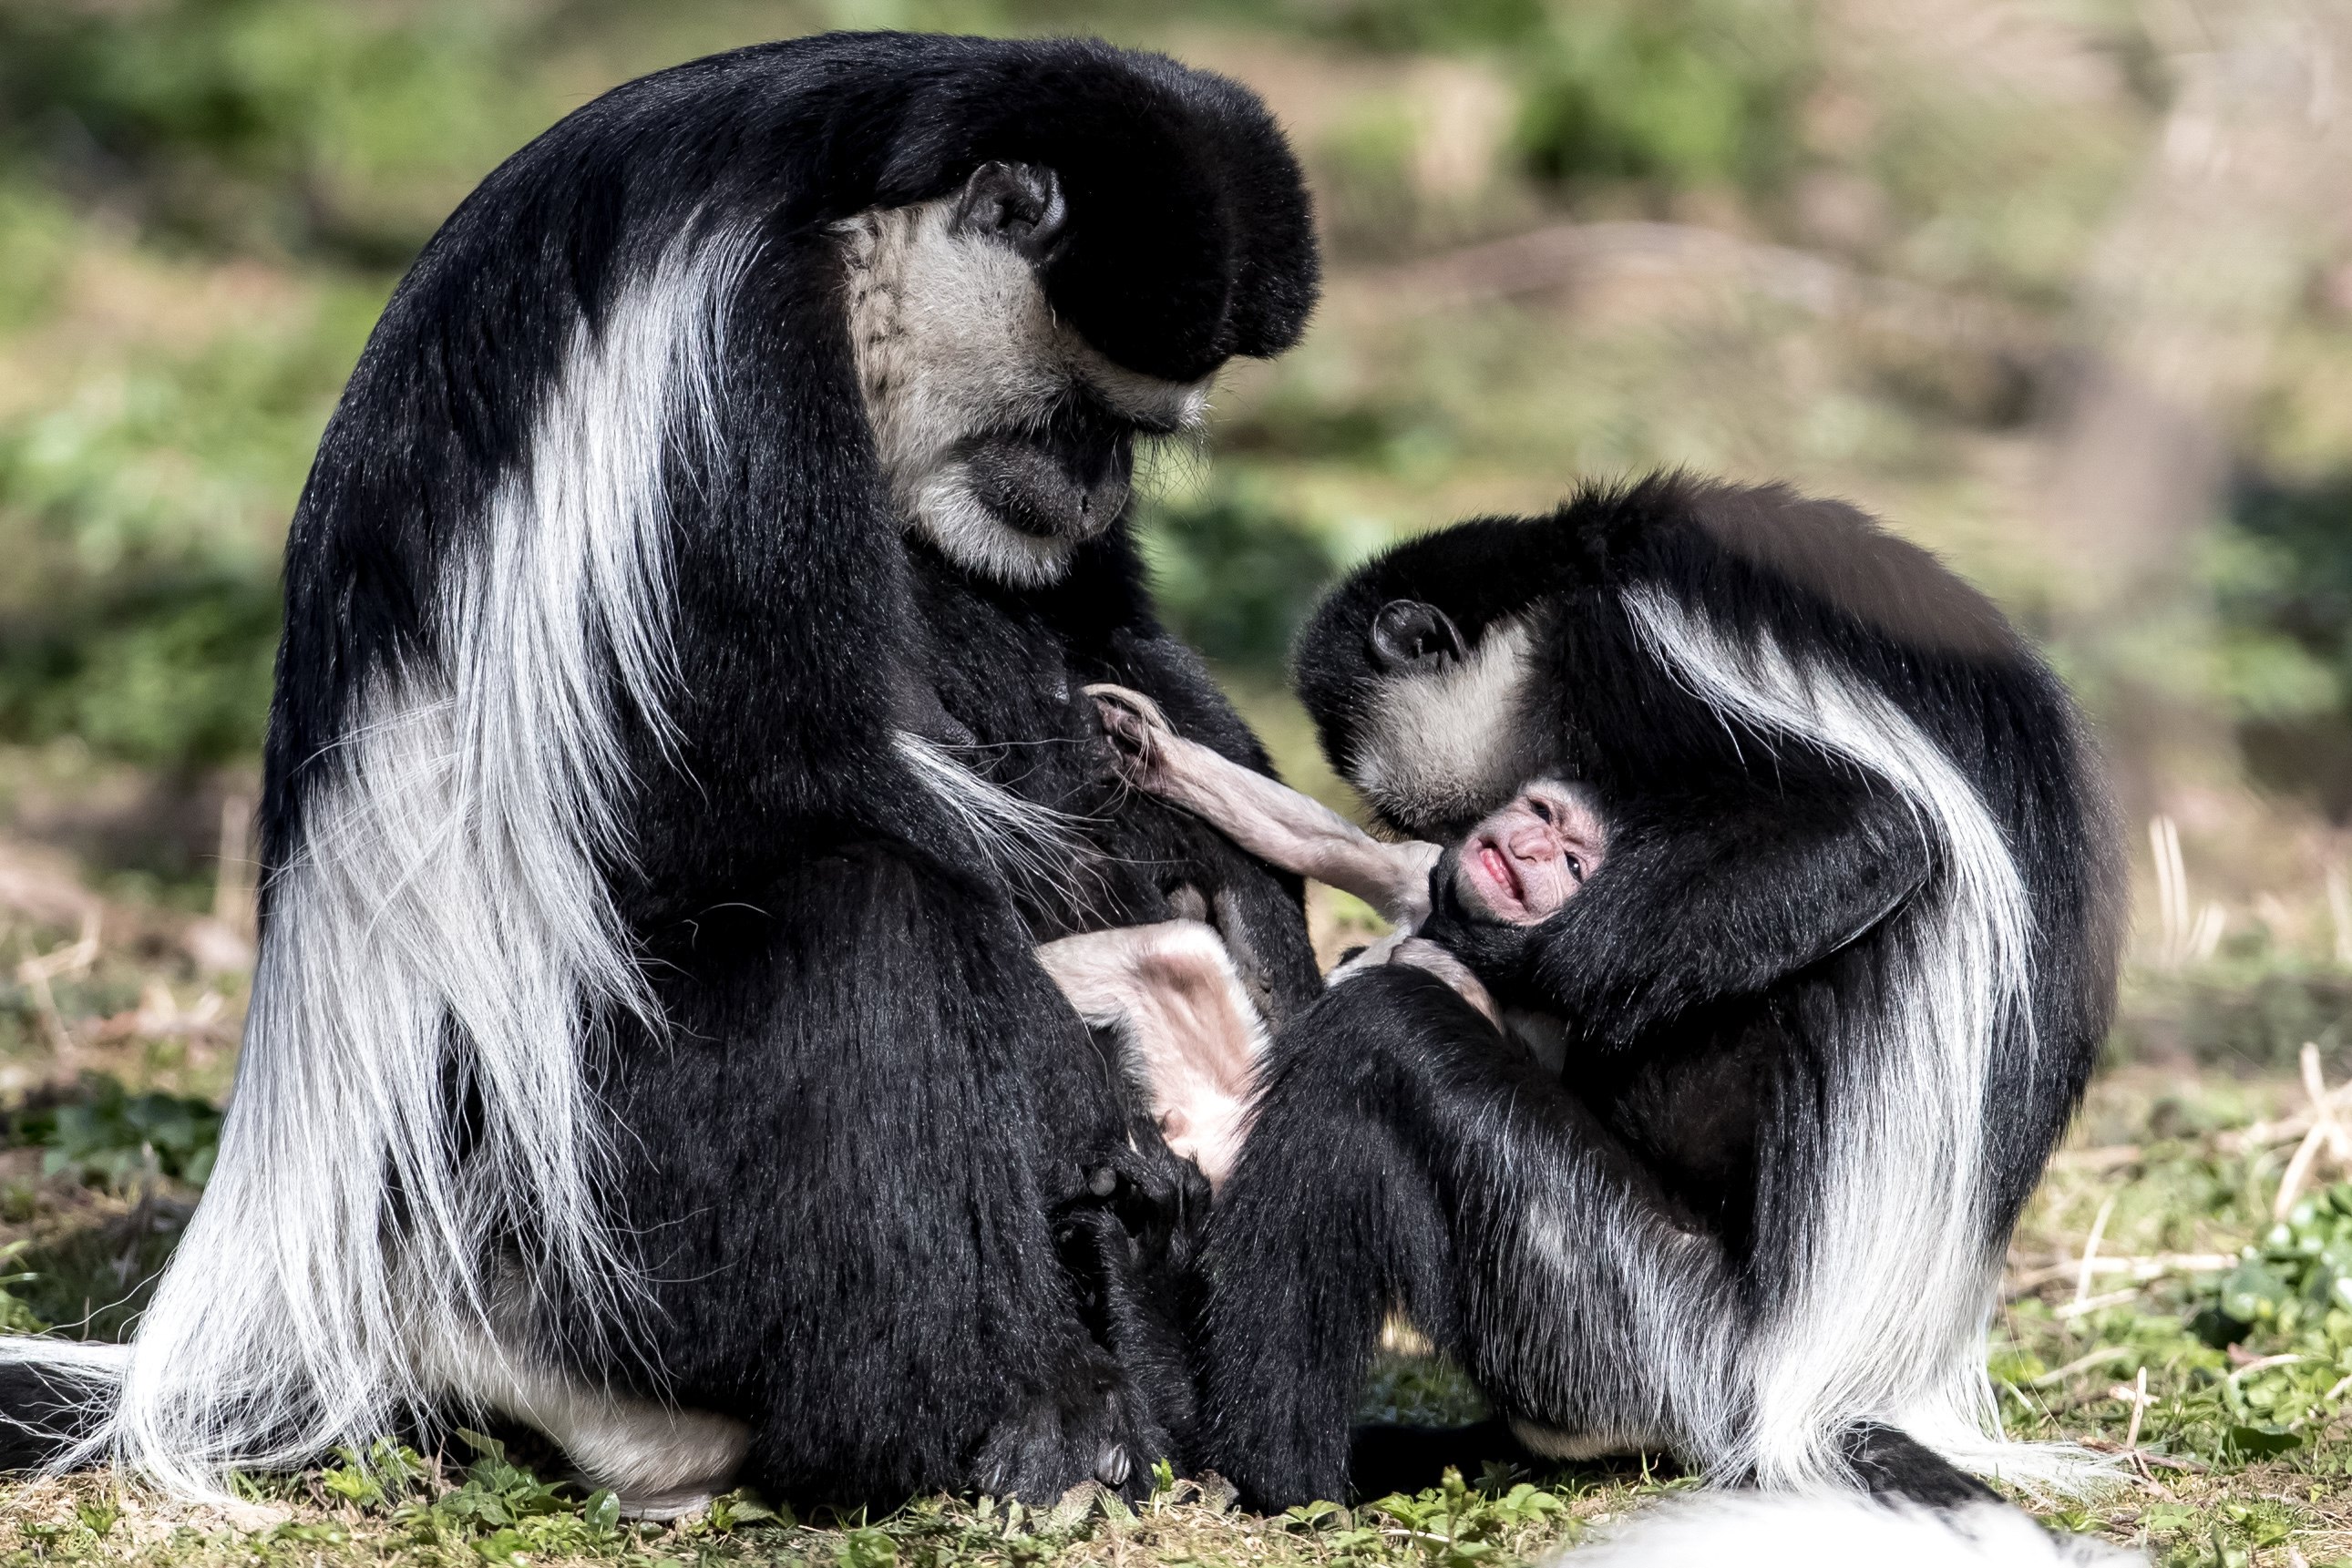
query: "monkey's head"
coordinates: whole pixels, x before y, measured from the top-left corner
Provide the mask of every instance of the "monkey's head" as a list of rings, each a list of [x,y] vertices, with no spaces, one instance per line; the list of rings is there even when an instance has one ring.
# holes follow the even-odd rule
[[[1038,586],[1061,577],[1077,547],[1110,528],[1127,510],[1137,438],[1177,434],[1202,421],[1213,372],[1232,354],[1271,355],[1294,342],[1317,294],[1318,268],[1308,200],[1286,144],[1256,98],[1234,83],[1158,57],[1066,43],[1028,46],[1028,70],[991,97],[957,78],[955,101],[921,116],[956,128],[952,152],[921,142],[902,160],[931,172],[881,183],[931,188],[919,199],[875,206],[844,223],[849,324],[866,413],[897,515],[965,570],[1017,586]]]
[[[1479,821],[1441,860],[1436,875],[1451,881],[1455,903],[1478,915],[1512,925],[1540,925],[1577,894],[1607,855],[1607,828],[1585,791],[1559,780],[1545,779],[1528,783],[1514,799]]]
[[[1612,829],[1644,817],[1652,801],[1757,773],[1768,780],[1790,763],[1786,747],[1739,733],[1751,720],[1727,717],[1662,654],[1658,605],[1714,646],[1748,650],[1760,632],[1836,657],[2015,662],[2024,655],[1997,610],[1915,547],[1885,533],[1854,509],[1780,490],[1715,485],[1669,474],[1622,487],[1591,487],[1549,516],[1471,520],[1405,541],[1359,567],[1325,596],[1295,648],[1295,682],[1332,762],[1389,824],[1418,837],[1452,841],[1535,779],[1560,779],[1588,790]]]
[[[1556,573],[1530,534],[1534,519],[1472,521],[1406,542],[1365,563],[1328,592],[1302,632],[1294,653],[1296,688],[1317,723],[1327,756],[1387,823],[1412,836],[1452,843],[1514,797],[1527,781],[1561,773],[1551,726],[1556,703],[1538,674],[1549,660],[1549,626],[1557,614]]]

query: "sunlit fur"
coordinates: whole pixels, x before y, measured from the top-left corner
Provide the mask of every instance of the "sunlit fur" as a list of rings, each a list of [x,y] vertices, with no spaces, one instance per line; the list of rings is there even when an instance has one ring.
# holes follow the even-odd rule
[[[441,586],[444,639],[430,666],[372,692],[349,740],[313,774],[303,853],[275,873],[236,1088],[209,1189],[142,1319],[111,1423],[88,1445],[184,1493],[214,1491],[226,1467],[292,1465],[340,1444],[364,1444],[438,1392],[418,1377],[446,1343],[483,1341],[498,1241],[525,1236],[540,1253],[528,1261],[593,1301],[629,1289],[598,1214],[598,1183],[610,1155],[585,1092],[579,1020],[646,1005],[628,943],[614,919],[598,862],[625,855],[615,701],[658,727],[668,678],[663,457],[679,444],[707,442],[720,326],[746,240],[677,248],[619,299],[599,333],[582,322],[537,421],[530,465],[495,493],[477,553],[452,557]],[[461,1163],[453,1146],[445,1071],[454,1061],[481,1108],[479,1143]],[[45,1355],[38,1342],[6,1341],[0,1354]]]
[[[896,738],[896,748],[944,811],[1008,884],[1083,909],[1101,884],[1083,832],[1085,824],[1066,812],[1027,799],[1001,785],[936,741],[902,731]]]
[[[1853,1025],[1874,1035],[1831,1059],[1845,1074],[1827,1087],[1823,1127],[1833,1143],[1803,1204],[1805,1234],[1792,1290],[1773,1303],[1740,1371],[1753,1399],[1747,1427],[1723,1456],[1734,1474],[1751,1469],[1767,1485],[1801,1487],[1843,1476],[1834,1434],[1858,1415],[1887,1418],[1946,1452],[1977,1454],[1999,1430],[1983,1367],[1984,1335],[2001,1257],[1982,1219],[1984,1082],[1997,1032],[2031,1030],[2028,903],[2007,844],[1975,789],[1898,706],[1874,689],[1817,664],[1800,664],[1767,634],[1737,642],[1654,588],[1626,594],[1626,610],[1659,659],[1711,706],[1848,759],[1903,794],[1935,854],[1936,880],[1906,910],[1885,1012],[1855,1011]]]

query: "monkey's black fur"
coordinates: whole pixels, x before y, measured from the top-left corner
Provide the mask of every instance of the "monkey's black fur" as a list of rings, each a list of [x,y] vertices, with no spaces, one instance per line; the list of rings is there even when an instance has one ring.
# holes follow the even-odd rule
[[[1066,931],[1169,918],[1168,892],[1190,883],[1238,907],[1230,925],[1282,1006],[1312,991],[1297,891],[1171,811],[1116,789],[1079,687],[1107,679],[1149,690],[1192,736],[1262,768],[1265,758],[1190,653],[1154,621],[1125,527],[1085,548],[1063,583],[1025,592],[976,582],[907,536],[887,511],[859,410],[830,223],[860,210],[940,196],[989,159],[1041,164],[1058,173],[1072,211],[1066,244],[1045,272],[1054,306],[1113,361],[1173,380],[1290,344],[1316,295],[1316,262],[1296,165],[1256,100],[1222,78],[1093,44],[835,37],[725,55],[630,85],[570,119],[493,176],[436,240],[392,308],[327,443],[289,553],[289,625],[272,756],[272,842],[285,843],[293,772],[377,648],[402,646],[405,572],[434,559],[411,497],[423,473],[385,456],[423,427],[455,446],[427,496],[491,475],[540,367],[514,346],[553,340],[566,302],[587,313],[672,225],[750,221],[763,237],[730,320],[720,464],[696,476],[675,517],[677,762],[639,743],[635,863],[623,894],[671,1030],[666,1040],[622,1037],[601,1090],[626,1139],[617,1225],[643,1239],[661,1386],[679,1404],[740,1416],[754,1427],[747,1479],[775,1496],[887,1502],[945,1486],[1054,1498],[1121,1448],[1129,1486],[1176,1448],[1191,1402],[1154,1257],[1132,1239],[1113,1202],[1177,1205],[1186,1180],[1027,950]],[[1055,907],[991,873],[888,748],[898,726],[992,758],[998,782],[1088,821],[1084,908]],[[500,344],[465,371],[512,381],[450,408],[442,355],[495,331]],[[384,625],[328,632],[329,605],[383,617]],[[642,1376],[627,1353],[583,1369],[593,1376]],[[1088,1185],[1106,1166],[1121,1172],[1112,1203]]]
[[[1503,1001],[1558,1015],[1570,1032],[1566,1071],[1546,1071],[1430,974],[1389,966],[1338,985],[1276,1038],[1249,1141],[1213,1221],[1205,1339],[1208,1461],[1265,1507],[1339,1493],[1348,1461],[1349,1412],[1382,1313],[1400,1307],[1517,1423],[1666,1445],[1731,1479],[1784,1458],[1752,1431],[1762,1329],[1790,1301],[1826,1195],[1854,1183],[1949,1185],[1947,1171],[1836,1167],[1842,1083],[1869,1082],[1909,1040],[1889,1019],[1902,988],[1952,977],[1916,961],[1935,899],[1949,897],[1951,845],[1892,781],[1804,737],[1706,703],[1631,614],[1629,595],[1658,595],[1737,648],[1769,641],[1835,692],[1891,704],[1982,802],[2024,886],[2031,988],[1947,1113],[1983,1118],[1977,1181],[1960,1228],[1989,1272],[2084,1087],[2113,1006],[2118,852],[2071,704],[2060,685],[1984,599],[1847,507],[1667,478],[1584,495],[1550,517],[1469,522],[1403,544],[1360,569],[1328,595],[1298,643],[1297,679],[1335,767],[1375,785],[1379,752],[1416,740],[1382,729],[1395,682],[1441,677],[1501,624],[1528,626],[1532,657],[1487,724],[1534,775],[1570,779],[1590,793],[1610,831],[1605,862],[1557,915],[1531,929],[1485,920],[1452,896],[1452,854],[1432,878],[1438,908],[1423,931],[1466,960]],[[1892,1385],[1849,1397],[1817,1443],[1851,1479],[1937,1504],[1980,1499],[1982,1491],[1884,1419],[1902,1394]],[[1397,829],[1447,840],[1498,800],[1429,804],[1367,789]],[[1923,1287],[1919,1313],[1949,1307]]]
[[[1047,1500],[1090,1475],[1136,1489],[1186,1433],[1193,1397],[1168,1281],[1205,1190],[1132,1106],[1122,1074],[1033,961],[1033,944],[1076,930],[1161,920],[1199,896],[1277,1017],[1316,991],[1298,888],[1181,814],[1118,787],[1081,686],[1108,680],[1150,693],[1183,731],[1257,768],[1266,758],[1192,654],[1155,621],[1124,519],[1084,545],[1050,587],[997,587],[952,565],[896,515],[867,421],[846,316],[844,219],[950,195],[991,164],[1006,188],[1050,176],[1067,209],[1061,232],[1027,248],[1055,316],[1117,366],[1173,382],[1290,345],[1317,298],[1318,263],[1300,172],[1263,105],[1228,79],[1097,43],[841,34],[744,49],[630,82],[570,116],[493,172],[434,237],[388,305],[326,433],[288,540],[286,621],[266,758],[264,964],[299,933],[288,880],[341,852],[362,731],[444,679],[454,615],[500,615],[487,515],[530,465],[561,384],[633,297],[667,307],[659,268],[734,244],[706,399],[668,417],[656,495],[623,498],[662,536],[667,672],[658,721],[621,696],[613,603],[579,607],[625,752],[612,800],[620,843],[598,866],[660,1022],[583,998],[577,1051],[615,1155],[604,1216],[634,1281],[607,1302],[541,1265],[529,1204],[494,1192],[491,1233],[512,1239],[485,1277],[521,1277],[516,1359],[604,1389],[739,1419],[751,1431],[742,1479],[776,1497],[892,1506],[911,1492],[973,1488]],[[1013,795],[1065,814],[1068,888],[1003,873],[908,758],[911,734]],[[449,1025],[443,1057],[457,1161],[488,1135],[467,1042]],[[201,1469],[222,1460],[206,1432],[164,1439],[164,1458]],[[267,1385],[255,1402],[312,1420],[310,1391]],[[387,1169],[385,1246],[416,1218]],[[247,1071],[327,1071],[275,1051],[265,1067],[248,1046]],[[280,1159],[263,1128],[236,1157]],[[587,407],[585,421],[649,417],[644,409]],[[186,1252],[174,1269],[236,1266]]]

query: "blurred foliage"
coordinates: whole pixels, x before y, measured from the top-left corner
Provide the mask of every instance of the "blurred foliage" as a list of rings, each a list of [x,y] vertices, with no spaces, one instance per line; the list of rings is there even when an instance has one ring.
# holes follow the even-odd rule
[[[2251,478],[2239,486],[2228,526],[2215,538],[2212,573],[2225,638],[2227,695],[2238,716],[2249,762],[2259,779],[2280,787],[2311,792],[2334,815],[2352,814],[2352,473],[2337,472],[2302,485]]]
[[[43,1174],[66,1175],[122,1193],[160,1176],[201,1188],[209,1177],[216,1155],[224,1114],[205,1100],[155,1092],[131,1093],[111,1074],[85,1074],[72,1096],[41,1103],[16,1113],[8,1131],[11,1143],[44,1149]]]
[[[1766,191],[1783,182],[1800,157],[1794,122],[1813,66],[1807,6],[1746,0],[1614,0],[1613,4],[1559,5],[1528,67],[1519,139],[1534,172],[1553,181],[1641,180],[1668,190],[1720,183]]]
[[[38,1333],[51,1326],[16,1292],[41,1277],[35,1271],[24,1270],[0,1273],[0,1333]],[[15,1270],[32,1244],[29,1239],[21,1239],[0,1246],[0,1269]]]
[[[152,1090],[134,1093],[111,1073],[85,1072],[68,1091],[41,1093],[8,1119],[6,1145],[42,1150],[42,1177],[93,1189],[105,1196],[95,1216],[63,1228],[9,1243],[1,1259],[17,1270],[0,1281],[0,1327],[67,1325],[77,1337],[120,1342],[138,1321],[192,1212],[195,1189],[201,1188],[212,1173],[224,1117],[207,1100]],[[38,1191],[22,1196],[23,1209],[5,1217],[16,1221],[38,1209]],[[21,1195],[10,1193],[7,1207],[17,1211]]]
[[[1246,674],[1279,678],[1284,672],[1290,644],[1305,616],[1337,568],[1328,541],[1268,506],[1245,485],[1225,485],[1193,503],[1150,507],[1139,521],[1139,536],[1162,618],[1210,659]]]
[[[355,310],[341,298],[312,305],[280,333],[226,336],[190,354],[137,350],[117,373],[91,381],[76,399],[0,424],[0,513],[18,546],[0,559],[0,732],[30,741],[73,734],[100,752],[163,768],[184,768],[249,758],[257,747],[277,631],[277,542],[310,454],[378,296],[369,290]]]
[[[1295,5],[1283,13],[1308,32],[1391,52],[1441,51],[1489,55],[1501,60],[1520,91],[1516,146],[1529,172],[1552,183],[1646,181],[1662,192],[1717,183],[1766,189],[1789,172],[1796,155],[1795,116],[1813,68],[1812,6],[1801,0],[1474,0],[1437,5],[1426,0],[1357,0],[1335,6]]]
[[[443,3],[407,7],[316,4],[314,0],[173,0],[121,5],[9,0],[0,6],[0,139],[70,191],[130,208],[153,234],[188,243],[314,250],[372,265],[399,265],[439,222],[437,195],[422,206],[400,201],[420,180],[478,177],[485,159],[534,129],[509,87],[513,61],[529,38],[514,7]]]
[[[120,1213],[33,1241],[21,1255],[22,1271],[9,1289],[21,1311],[77,1338],[112,1343],[127,1341],[152,1298],[163,1271],[193,1211],[190,1203],[152,1191]]]
[[[2292,1068],[2304,1043],[2315,1043],[2336,1073],[2352,1072],[2352,974],[2331,963],[2317,963],[2260,943],[2233,943],[2212,961],[2174,971],[2152,970],[2135,975],[2129,1006],[2118,1023],[2109,1054],[2118,1058],[2160,1056],[2242,1070]]]

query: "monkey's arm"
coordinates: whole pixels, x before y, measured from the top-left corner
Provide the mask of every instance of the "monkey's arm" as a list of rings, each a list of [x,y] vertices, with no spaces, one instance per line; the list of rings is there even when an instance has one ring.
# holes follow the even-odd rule
[[[1384,1316],[1395,1307],[1475,1375],[1503,1412],[1608,1452],[1618,1443],[1715,1457],[1696,1437],[1737,1437],[1715,1414],[1742,1408],[1748,1364],[1736,1354],[1748,1312],[1727,1252],[1577,1094],[1515,1051],[1452,991],[1407,967],[1387,966],[1332,989],[1278,1035],[1263,1067],[1253,1132],[1213,1218],[1198,1342],[1206,1413],[1200,1460],[1237,1483],[1255,1507],[1276,1508],[1346,1490],[1349,1427]]]
[[[1857,940],[1912,900],[1932,877],[1937,861],[1910,807],[1884,783],[1790,764],[1772,788],[1734,801],[1713,797],[1702,810],[1649,801],[1613,825],[1609,857],[1576,896],[1541,926],[1513,928],[1469,919],[1448,898],[1423,929],[1510,999],[1537,1002],[1566,1018],[1572,1037],[1603,1047],[1630,1045],[1691,1009],[1717,1000],[1750,997]]]
[[[1098,685],[1087,687],[1120,759],[1122,774],[1132,784],[1195,813],[1253,854],[1295,873],[1312,878],[1360,897],[1397,925],[1415,926],[1427,915],[1429,873],[1442,853],[1438,845],[1422,842],[1384,844],[1311,799],[1174,733],[1149,697],[1117,685]]]

